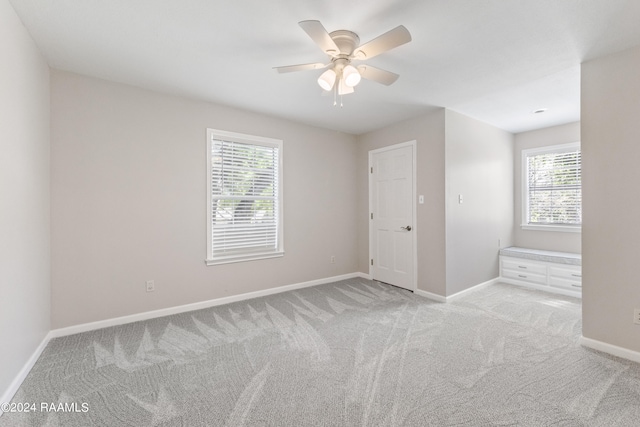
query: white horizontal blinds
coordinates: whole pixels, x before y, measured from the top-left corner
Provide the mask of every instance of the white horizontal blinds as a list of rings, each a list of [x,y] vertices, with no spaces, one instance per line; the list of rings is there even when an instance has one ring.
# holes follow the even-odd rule
[[[582,221],[581,198],[581,153],[579,148],[573,148],[569,151],[555,152],[531,155],[527,157],[528,183],[528,212],[527,223],[532,224],[557,225],[580,225]]]
[[[279,155],[277,146],[269,146],[213,139],[211,146],[211,187],[212,191],[211,240],[213,257],[218,258],[231,255],[276,251],[278,247],[278,179]]]

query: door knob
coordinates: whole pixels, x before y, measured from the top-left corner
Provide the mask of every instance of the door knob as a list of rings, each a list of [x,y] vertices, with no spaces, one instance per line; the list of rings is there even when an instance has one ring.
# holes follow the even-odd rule
[[[407,231],[411,231],[412,227],[409,225],[410,226],[402,227],[400,228]]]

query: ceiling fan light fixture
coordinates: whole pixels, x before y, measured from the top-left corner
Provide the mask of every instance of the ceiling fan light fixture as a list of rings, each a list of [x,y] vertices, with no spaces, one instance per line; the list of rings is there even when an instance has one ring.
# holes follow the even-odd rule
[[[364,44],[360,44],[360,37],[355,33],[348,30],[337,30],[329,33],[318,20],[305,20],[298,23],[302,29],[322,51],[330,56],[330,63],[314,63],[293,65],[274,68],[280,73],[287,73],[297,71],[321,69],[326,69],[317,79],[318,85],[326,92],[334,91],[334,106],[338,95],[342,96],[354,92],[354,87],[359,84],[362,78],[374,81],[388,86],[396,81],[400,75],[370,66],[362,66],[357,67],[351,65],[351,61],[369,59],[402,45],[411,41],[411,36],[409,32],[404,26],[400,25],[375,38]]]
[[[320,75],[317,81],[319,85],[322,89],[326,91],[330,91],[333,87],[335,83],[336,77],[336,72],[332,69],[328,69]]]
[[[344,77],[339,79],[338,88],[338,95],[345,95],[350,94],[354,92],[354,88],[352,86],[348,86],[345,81],[344,76],[342,76]]]
[[[361,76],[359,72],[356,68],[351,65],[347,65],[343,71],[343,78],[346,85],[350,87],[353,87],[359,84],[361,80]]]

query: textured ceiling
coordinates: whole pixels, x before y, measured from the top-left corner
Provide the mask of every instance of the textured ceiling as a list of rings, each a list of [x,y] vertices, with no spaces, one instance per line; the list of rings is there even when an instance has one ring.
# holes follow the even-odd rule
[[[640,45],[640,0],[273,0],[91,0],[9,0],[52,67],[154,90],[192,97],[358,135],[419,114],[443,106],[514,133],[579,120],[580,62]],[[390,87],[363,80],[354,93],[343,98],[344,107],[334,107],[332,96],[322,96],[316,80],[321,70],[278,75],[271,67],[312,62],[325,62],[327,58],[296,23],[311,19],[320,20],[327,30],[347,29],[357,33],[363,43],[401,24],[411,32],[413,41],[369,60],[368,64],[400,74],[399,80]],[[532,114],[532,110],[548,108],[544,114]]]

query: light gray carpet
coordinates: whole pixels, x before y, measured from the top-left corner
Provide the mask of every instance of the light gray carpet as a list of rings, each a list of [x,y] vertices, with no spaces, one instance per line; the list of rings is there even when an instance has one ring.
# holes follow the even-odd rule
[[[362,279],[355,279],[51,340],[17,394],[13,402],[42,402],[88,404],[88,412],[7,413],[0,417],[0,426],[222,426],[480,426],[484,425],[561,426],[640,426],[640,365],[579,347],[580,325],[580,300],[498,284],[477,290],[446,304],[435,303],[394,287]]]

